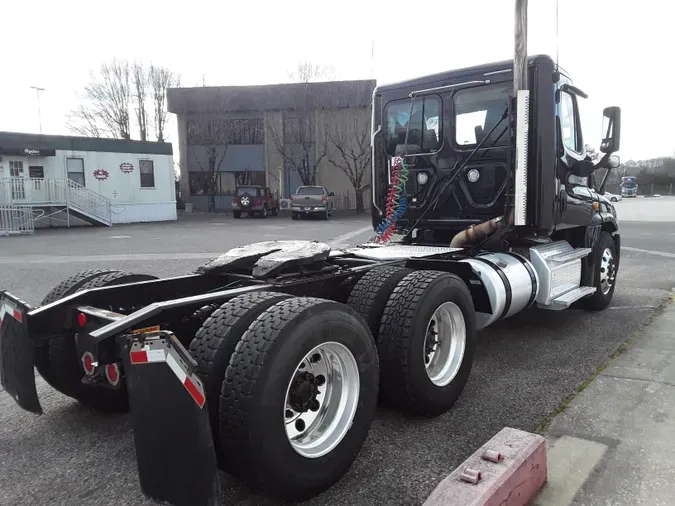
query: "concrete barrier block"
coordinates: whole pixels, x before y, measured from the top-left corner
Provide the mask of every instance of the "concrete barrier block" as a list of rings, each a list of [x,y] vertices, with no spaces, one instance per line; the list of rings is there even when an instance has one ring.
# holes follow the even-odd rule
[[[504,428],[456,469],[437,486],[425,502],[423,506],[526,506],[537,494],[546,482],[547,474],[546,441],[542,436],[511,428]]]

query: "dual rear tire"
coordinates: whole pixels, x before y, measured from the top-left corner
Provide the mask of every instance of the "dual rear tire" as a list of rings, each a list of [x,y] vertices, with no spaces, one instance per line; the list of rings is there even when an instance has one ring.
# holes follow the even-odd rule
[[[309,499],[333,485],[348,470],[360,451],[374,417],[377,402],[379,373],[376,347],[368,327],[355,311],[340,303],[312,297],[295,297],[275,292],[262,292],[239,296],[224,304],[206,320],[190,345],[190,351],[198,364],[198,373],[204,382],[211,425],[219,466],[224,470],[280,498],[291,500]]]
[[[473,300],[465,283],[458,277],[450,273],[428,270],[413,270],[389,266],[371,270],[361,278],[352,291],[347,303],[357,311],[368,324],[376,340],[380,367],[380,400],[390,407],[418,415],[437,416],[450,409],[462,393],[470,375],[476,344],[476,326]]]

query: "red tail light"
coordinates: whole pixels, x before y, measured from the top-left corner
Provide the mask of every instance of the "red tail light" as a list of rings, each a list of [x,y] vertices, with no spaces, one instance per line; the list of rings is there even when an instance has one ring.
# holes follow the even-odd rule
[[[322,201],[324,201],[324,203],[327,199],[328,198],[324,195],[322,195]]]
[[[290,195],[289,199],[290,197],[290,200],[293,200],[293,195]]]
[[[83,313],[79,313],[78,317],[77,318],[77,322],[80,327],[84,327],[86,325],[87,321],[86,315]]]
[[[233,199],[233,203],[236,204],[240,203],[239,202],[239,201],[238,197],[234,197]]]

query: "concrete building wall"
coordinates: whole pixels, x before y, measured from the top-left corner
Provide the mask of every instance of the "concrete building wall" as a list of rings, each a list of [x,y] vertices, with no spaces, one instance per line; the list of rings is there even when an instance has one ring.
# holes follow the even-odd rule
[[[328,191],[333,192],[338,196],[343,196],[342,206],[347,206],[351,209],[356,209],[356,193],[353,184],[348,175],[350,169],[362,170],[363,176],[361,186],[369,184],[371,171],[370,158],[370,125],[371,117],[369,108],[330,110],[317,111],[317,139],[328,138],[328,155],[320,162],[317,173],[318,184],[326,187]],[[350,159],[349,164],[341,154],[337,146],[344,146],[350,155],[362,156],[363,165],[357,165]],[[369,205],[368,191],[363,192],[365,206]],[[321,146],[316,147],[320,150]]]

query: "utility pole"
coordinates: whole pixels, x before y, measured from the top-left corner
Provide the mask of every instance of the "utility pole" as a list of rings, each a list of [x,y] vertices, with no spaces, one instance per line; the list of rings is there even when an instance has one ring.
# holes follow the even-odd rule
[[[45,89],[40,87],[34,86],[30,86],[30,88],[35,89],[37,94],[38,108],[39,128],[40,134],[42,134],[41,116],[40,101],[40,91],[46,91]]]
[[[528,0],[515,0],[515,21],[514,40],[515,44],[514,49],[514,95],[517,96],[518,91],[528,89],[527,68],[527,16]]]

